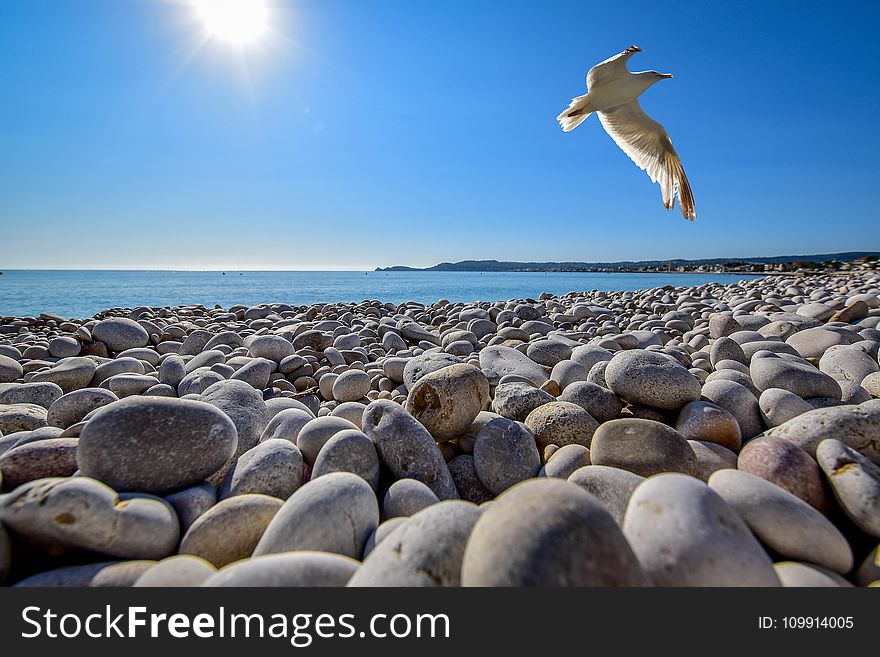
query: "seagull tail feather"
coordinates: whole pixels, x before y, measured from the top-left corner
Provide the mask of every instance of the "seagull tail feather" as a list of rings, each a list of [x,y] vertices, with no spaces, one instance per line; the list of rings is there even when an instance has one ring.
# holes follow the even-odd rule
[[[676,185],[679,204],[680,209],[685,219],[693,222],[696,218],[695,203],[692,191],[690,185],[680,161],[677,156],[672,158],[670,164],[672,169],[674,181]]]
[[[573,99],[568,108],[559,114],[556,119],[560,124],[564,132],[569,132],[575,128],[588,118],[593,111],[590,104],[587,94]]]

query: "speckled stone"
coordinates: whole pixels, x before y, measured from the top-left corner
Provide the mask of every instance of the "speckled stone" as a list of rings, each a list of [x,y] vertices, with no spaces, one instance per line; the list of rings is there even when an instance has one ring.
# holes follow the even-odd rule
[[[662,423],[650,420],[632,418],[614,420],[605,423],[598,428],[593,438],[590,454],[592,464],[609,466],[624,469],[645,477],[664,472],[681,472],[687,474],[695,474],[697,465],[696,456],[684,437],[674,429]]]
[[[580,406],[571,402],[558,401],[545,404],[532,411],[525,420],[525,425],[533,432],[538,448],[542,451],[548,444],[554,444],[561,447],[570,444],[579,444],[589,448],[593,436],[599,424],[591,415]]]
[[[749,441],[743,448],[738,456],[737,469],[753,474],[767,480],[788,491],[822,512],[828,511],[829,506],[823,478],[815,460],[801,448],[789,441],[773,436],[762,436]]]
[[[541,468],[541,458],[532,433],[525,425],[505,418],[498,418],[487,423],[479,433],[473,449],[473,462],[476,474],[480,481],[493,495],[497,495],[523,480],[537,476]]]
[[[700,382],[684,367],[674,359],[663,354],[639,349],[618,352],[608,364],[605,371],[605,380],[609,389],[626,401],[662,409],[675,410],[700,397]]]
[[[858,452],[852,449],[839,440],[827,439],[820,443],[816,451],[816,458],[828,480],[840,506],[853,523],[866,533],[876,538],[880,538],[880,468]]]

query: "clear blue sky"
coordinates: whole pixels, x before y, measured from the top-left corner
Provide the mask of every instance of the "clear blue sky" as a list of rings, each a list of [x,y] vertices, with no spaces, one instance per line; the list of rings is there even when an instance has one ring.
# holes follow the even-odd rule
[[[460,259],[591,260],[768,255],[880,249],[880,172],[878,3],[812,2],[518,1],[274,0],[271,37],[242,52],[204,35],[185,0],[3,0],[0,14],[0,268],[358,269],[397,264],[420,266]],[[659,189],[622,154],[593,117],[572,133],[562,134],[553,117],[583,90],[587,68],[635,42],[645,50],[630,61],[633,70],[655,69],[676,75],[647,91],[641,105],[670,132],[694,188],[699,219],[693,224],[662,208]]]

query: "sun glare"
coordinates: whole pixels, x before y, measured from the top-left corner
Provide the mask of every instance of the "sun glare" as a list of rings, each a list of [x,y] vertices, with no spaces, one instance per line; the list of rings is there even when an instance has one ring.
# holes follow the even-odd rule
[[[256,41],[268,31],[268,8],[265,0],[194,0],[195,9],[207,32],[211,35],[235,45],[242,45]]]

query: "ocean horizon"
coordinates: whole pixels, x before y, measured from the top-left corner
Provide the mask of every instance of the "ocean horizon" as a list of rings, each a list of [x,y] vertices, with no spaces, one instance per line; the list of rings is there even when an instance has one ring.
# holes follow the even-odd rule
[[[538,297],[544,291],[558,296],[572,291],[611,290],[633,291],[669,285],[676,287],[701,285],[712,282],[727,284],[761,277],[761,274],[600,272],[509,272],[369,271],[155,270],[34,270],[6,269],[0,279],[0,316],[33,316],[48,312],[71,318],[84,318],[114,307],[202,305],[207,306],[282,302],[297,305],[336,302],[358,302],[368,299],[397,303],[412,301],[429,304],[443,298],[453,302],[488,301]]]

